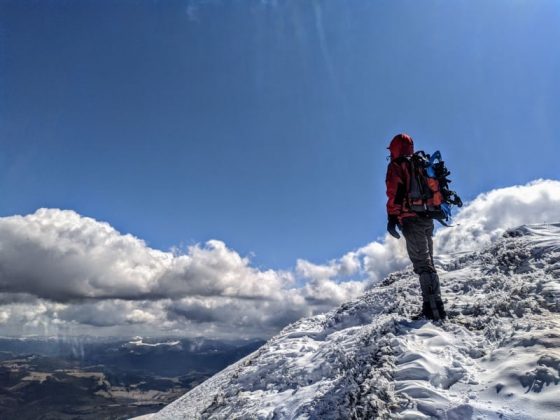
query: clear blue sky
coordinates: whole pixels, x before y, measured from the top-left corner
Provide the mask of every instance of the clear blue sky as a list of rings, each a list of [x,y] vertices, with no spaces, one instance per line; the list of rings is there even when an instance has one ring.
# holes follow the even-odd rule
[[[219,238],[244,255],[254,251],[253,262],[263,267],[288,268],[300,257],[321,263],[369,242],[384,232],[386,220],[384,186],[386,147],[392,135],[404,130],[412,135],[420,149],[441,149],[453,172],[454,186],[466,200],[495,187],[524,183],[539,177],[558,178],[560,149],[560,3],[556,1],[375,1],[363,0],[339,1],[212,1],[0,0],[0,215],[31,213],[41,206],[72,209],[144,239],[152,246],[161,249]]]

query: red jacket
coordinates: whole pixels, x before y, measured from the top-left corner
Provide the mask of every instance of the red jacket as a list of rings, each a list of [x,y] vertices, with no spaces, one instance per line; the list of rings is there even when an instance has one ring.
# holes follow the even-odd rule
[[[410,176],[407,163],[403,161],[399,163],[398,161],[393,161],[388,165],[386,178],[387,208],[388,215],[397,215],[401,224],[403,218],[412,217],[416,217],[417,214],[409,210],[407,199],[407,192],[409,188]]]
[[[391,161],[388,165],[386,179],[386,191],[388,199],[387,204],[387,211],[388,215],[398,216],[400,223],[404,218],[413,217],[417,217],[416,213],[412,212],[408,206],[407,193],[409,189],[410,179],[410,175],[407,162],[403,159],[398,159],[403,157],[410,156],[414,153],[412,138],[405,134],[399,134],[393,138],[388,148],[391,152]]]

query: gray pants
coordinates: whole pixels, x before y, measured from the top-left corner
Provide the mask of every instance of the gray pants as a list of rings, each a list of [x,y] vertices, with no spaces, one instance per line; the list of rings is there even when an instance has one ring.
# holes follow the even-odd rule
[[[423,217],[413,217],[403,219],[402,232],[406,241],[407,251],[413,265],[414,272],[418,274],[420,278],[420,283],[423,300],[423,311],[428,318],[436,319],[445,318],[445,314],[440,292],[440,283],[433,261],[433,243],[432,239],[434,228],[434,223],[432,219]]]
[[[403,219],[402,232],[406,241],[407,251],[413,265],[414,272],[420,275],[425,272],[435,273],[436,271],[433,262],[433,243],[432,239],[434,228],[434,223],[431,218],[419,217],[412,217]]]

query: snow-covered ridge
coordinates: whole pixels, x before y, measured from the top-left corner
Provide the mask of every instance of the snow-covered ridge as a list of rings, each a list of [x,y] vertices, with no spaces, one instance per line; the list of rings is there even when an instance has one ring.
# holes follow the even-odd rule
[[[258,350],[203,383],[150,418],[155,419],[214,419],[247,418],[272,419],[428,418],[467,419],[477,417],[515,419],[554,419],[560,411],[560,224],[524,226],[507,231],[503,238],[483,250],[440,260],[439,272],[450,320],[440,325],[425,321],[409,321],[411,315],[419,311],[420,296],[417,278],[411,271],[396,272],[359,298],[325,314],[301,320],[287,327]]]

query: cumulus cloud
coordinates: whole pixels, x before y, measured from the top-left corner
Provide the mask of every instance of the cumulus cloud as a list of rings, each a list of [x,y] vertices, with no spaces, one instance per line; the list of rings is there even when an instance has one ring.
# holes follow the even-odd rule
[[[214,296],[234,296],[240,298],[279,299],[279,291],[293,282],[292,274],[273,270],[261,271],[250,266],[250,261],[229,248],[222,241],[212,240],[203,245],[190,246],[186,254],[180,255],[151,249],[141,240],[130,235],[122,235],[109,225],[67,210],[42,209],[31,215],[7,217],[0,220],[0,287],[3,292],[14,293],[27,293],[38,297],[61,302],[83,299],[114,299],[137,300],[197,295]]]
[[[0,288],[3,292],[24,293],[56,301],[64,301],[83,298],[140,298],[154,290],[154,282],[164,274],[172,258],[170,254],[148,248],[144,242],[130,235],[121,235],[108,224],[99,222],[73,212],[54,209],[40,209],[36,213],[25,216],[13,216],[0,219]]]
[[[302,317],[328,310],[362,293],[367,286],[378,282],[391,272],[409,265],[403,240],[398,241],[388,235],[327,263],[319,264],[299,259],[292,271],[263,270],[252,266],[249,258],[243,257],[217,239],[192,246],[181,252],[165,252],[149,248],[145,242],[131,235],[121,234],[109,225],[67,210],[41,209],[33,214],[0,218],[0,332],[51,333],[55,331],[86,333],[159,334],[265,336],[273,334],[286,324]],[[434,237],[438,254],[469,250],[498,238],[507,228],[528,223],[556,222],[560,220],[560,181],[540,180],[526,185],[500,189],[481,194],[457,213],[454,228],[440,228]]]
[[[283,300],[255,300],[251,301],[226,297],[190,297],[170,302],[166,307],[167,319],[172,323],[189,323],[191,327],[205,328],[224,329],[237,333],[241,332],[251,335],[273,334],[289,323],[316,312],[321,312],[325,309],[315,305],[310,305],[299,294],[292,291],[287,291]]]
[[[57,328],[93,327],[111,329],[118,327],[144,324],[149,329],[162,333],[169,332],[190,334],[214,329],[234,333],[232,327],[241,328],[255,335],[270,334],[300,317],[323,311],[354,296],[364,288],[361,282],[340,283],[326,278],[305,288],[296,287],[295,273],[287,271],[263,270],[253,267],[249,259],[241,256],[218,239],[191,246],[183,252],[164,252],[150,248],[141,240],[131,235],[123,235],[109,225],[67,210],[41,209],[31,215],[0,218],[0,308],[6,308],[6,321],[13,320],[16,331],[18,323],[43,330],[50,319]]]
[[[56,318],[69,324],[81,324],[99,327],[109,327],[118,325],[135,324],[154,323],[165,320],[165,316],[159,305],[155,305],[148,301],[146,302],[129,301],[113,299],[84,302],[58,305],[57,313],[55,314]]]
[[[478,246],[486,244],[500,236],[509,228],[525,224],[560,222],[560,182],[553,180],[538,180],[525,185],[498,189],[480,195],[457,214],[454,221],[455,227],[451,229],[440,229],[437,234],[436,251],[448,253],[471,250]]]

